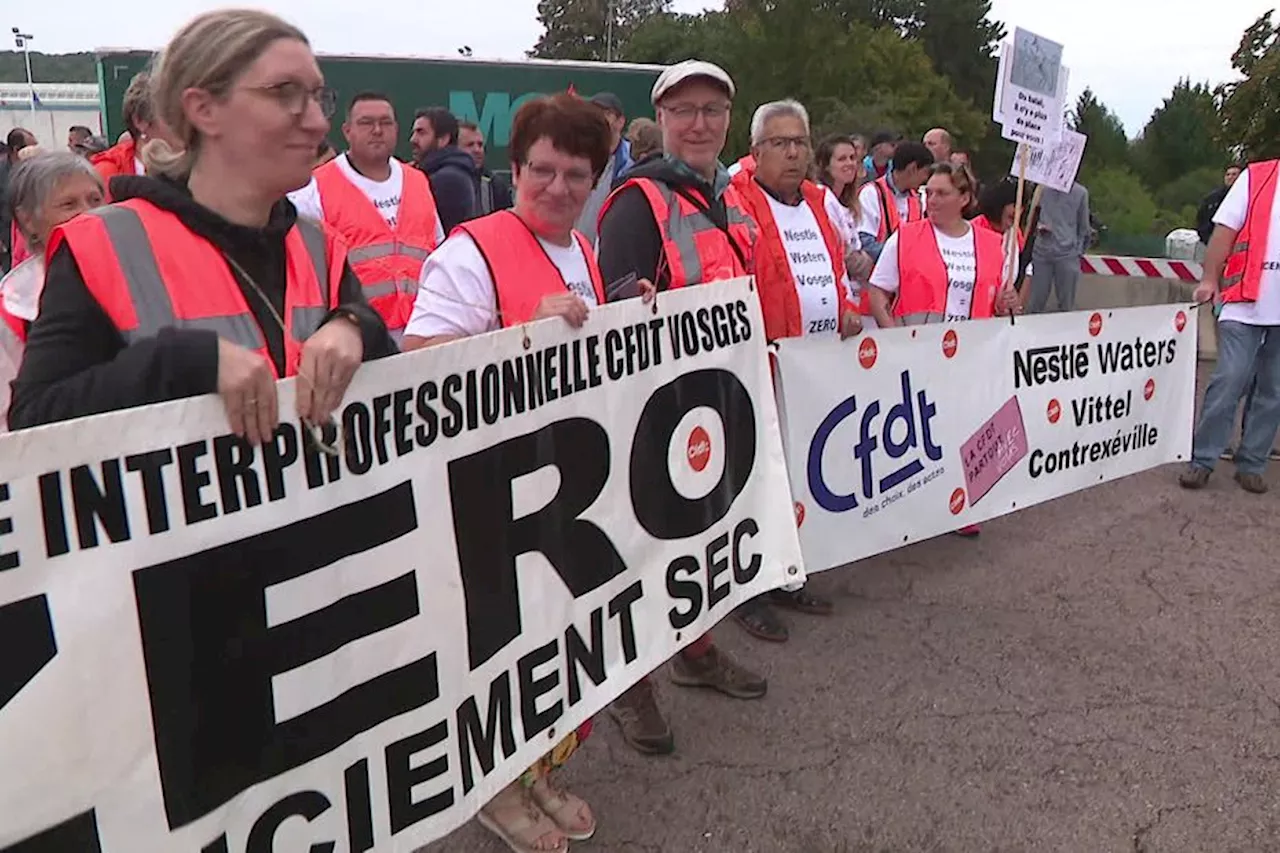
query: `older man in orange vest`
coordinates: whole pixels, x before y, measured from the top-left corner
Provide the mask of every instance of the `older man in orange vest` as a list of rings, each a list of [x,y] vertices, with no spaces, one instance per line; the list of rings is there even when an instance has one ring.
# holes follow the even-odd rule
[[[608,197],[599,217],[598,257],[604,280],[612,283],[632,274],[664,290],[748,275],[752,270],[756,228],[719,158],[726,141],[735,87],[727,72],[710,62],[688,60],[669,67],[656,80],[651,95],[663,140],[664,157],[632,168],[627,180]],[[738,699],[762,698],[768,690],[765,678],[737,664],[706,635],[689,644],[672,662],[671,679],[681,686],[707,687]],[[610,710],[628,744],[642,753],[671,753],[675,745],[669,725],[658,707],[650,679],[646,678],[614,702]]]
[[[813,160],[808,111],[793,99],[764,104],[756,110],[751,126],[752,168],[740,170],[731,181],[760,230],[755,253],[756,280],[767,339],[836,334],[846,337],[861,331],[860,315],[851,298],[851,286],[846,273],[843,244],[825,209],[823,190],[807,178]],[[733,615],[746,631],[764,640],[787,641],[790,631],[769,604],[807,614],[830,615],[832,603],[809,592],[801,581],[741,605]]]
[[[1215,299],[1222,305],[1218,320],[1218,361],[1207,388],[1193,442],[1191,462],[1179,479],[1183,488],[1198,489],[1206,485],[1218,459],[1230,439],[1240,400],[1253,382],[1253,388],[1239,446],[1234,455],[1236,483],[1246,491],[1260,495],[1269,489],[1262,476],[1280,424],[1280,232],[1275,228],[1280,211],[1276,206],[1276,184],[1280,176],[1280,160],[1252,163],[1234,183],[1212,219],[1215,225],[1206,253],[1202,280],[1195,293],[1197,303]]]
[[[423,261],[445,239],[431,189],[423,173],[396,160],[392,155],[399,134],[393,106],[386,95],[364,91],[352,98],[342,130],[350,149],[317,169],[310,184],[289,195],[301,215],[320,220],[334,228],[350,246],[348,260],[363,286],[366,299],[383,318],[398,344],[412,311]]]

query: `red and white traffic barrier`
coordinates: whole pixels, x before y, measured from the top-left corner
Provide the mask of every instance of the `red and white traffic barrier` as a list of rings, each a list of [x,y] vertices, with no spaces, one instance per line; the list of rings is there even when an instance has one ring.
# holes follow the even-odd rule
[[[1086,255],[1081,258],[1081,269],[1082,273],[1106,276],[1119,276],[1172,279],[1190,282],[1198,282],[1202,274],[1202,265],[1197,262],[1177,260],[1095,255]]]

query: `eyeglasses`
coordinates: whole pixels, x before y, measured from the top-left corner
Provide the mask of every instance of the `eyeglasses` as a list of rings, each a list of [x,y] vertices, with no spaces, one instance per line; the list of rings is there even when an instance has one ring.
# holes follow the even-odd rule
[[[300,116],[306,111],[309,100],[314,100],[319,106],[325,118],[332,118],[336,111],[337,101],[337,91],[327,86],[309,88],[295,81],[286,81],[268,86],[245,87],[246,90],[264,95],[274,100],[295,117]]]
[[[699,114],[709,123],[721,120],[729,113],[731,105],[723,103],[699,105],[681,104],[669,107],[662,107],[663,111],[669,114],[678,121],[684,123],[689,123],[694,121]]]
[[[372,118],[362,118],[354,122],[355,126],[363,130],[372,130],[376,128],[382,130],[390,132],[394,131],[396,127],[396,120],[393,118],[376,119]]]
[[[559,171],[548,165],[525,162],[525,174],[532,178],[535,183],[541,185],[549,185],[556,179],[557,175],[563,176],[566,184],[571,188],[580,190],[594,185],[593,175],[588,170],[571,169],[563,171]]]
[[[801,151],[808,150],[811,146],[811,142],[810,138],[806,136],[798,137],[772,137],[762,140],[762,144],[773,149],[783,151],[790,149],[793,146]]]

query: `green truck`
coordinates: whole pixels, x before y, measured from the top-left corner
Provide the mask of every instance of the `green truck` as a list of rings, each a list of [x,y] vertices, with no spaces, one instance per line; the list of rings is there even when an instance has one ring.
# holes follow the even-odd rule
[[[464,58],[321,55],[317,57],[327,83],[338,91],[339,108],[330,137],[340,151],[343,146],[340,127],[347,100],[364,89],[384,92],[392,98],[400,122],[401,142],[397,154],[403,158],[410,156],[408,138],[414,112],[422,107],[447,106],[460,120],[472,120],[483,130],[488,146],[487,162],[497,171],[508,168],[507,149],[512,115],[526,99],[571,88],[585,98],[602,91],[614,92],[626,107],[628,118],[653,115],[649,94],[663,66],[546,60],[498,61]],[[124,128],[121,116],[122,97],[131,77],[150,63],[152,52],[139,50],[98,50],[97,63],[102,116],[107,137],[113,140]]]

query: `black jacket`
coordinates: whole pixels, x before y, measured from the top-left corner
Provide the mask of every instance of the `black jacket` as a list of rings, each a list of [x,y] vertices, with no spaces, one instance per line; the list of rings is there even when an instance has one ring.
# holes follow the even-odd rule
[[[447,237],[457,225],[478,215],[478,199],[479,171],[470,155],[453,144],[426,153],[417,165],[428,176],[444,233]]]
[[[1202,200],[1197,211],[1196,228],[1201,242],[1207,245],[1215,228],[1213,218],[1230,189],[1224,185],[1217,188],[1211,192]]]
[[[72,251],[64,244],[57,249],[49,264],[38,317],[30,327],[23,362],[14,382],[9,420],[12,430],[217,391],[218,338],[212,330],[166,328],[154,337],[127,345],[112,320],[89,292]],[[285,237],[297,217],[293,205],[284,199],[275,206],[265,229],[235,225],[195,202],[184,185],[145,177],[121,176],[110,182],[114,201],[141,198],[178,215],[184,224],[240,264],[265,292],[278,312],[284,312],[285,278]],[[365,302],[359,281],[348,266],[340,283],[340,307],[357,317],[363,338],[365,361],[397,352],[382,320]],[[240,282],[245,298],[260,326],[277,371],[284,375],[284,334],[272,314],[248,285]]]
[[[663,260],[662,238],[652,210],[640,187],[631,187],[619,193],[607,210],[600,223],[597,247],[599,265],[605,282],[615,282],[634,271],[638,278],[651,280],[659,291],[666,290],[670,284],[668,265]],[[722,197],[714,199],[712,189],[705,181],[679,171],[667,160],[659,158],[635,166],[626,173],[627,178],[653,178],[696,200],[699,206],[706,208],[711,220],[727,231],[727,211]]]
[[[513,200],[511,188],[507,180],[501,176],[495,175],[486,168],[481,168],[478,172],[476,178],[477,207],[476,215],[481,216],[497,211],[509,209],[513,206]],[[487,180],[491,205],[486,211],[484,203],[484,193],[482,187]]]

